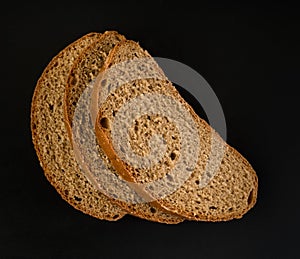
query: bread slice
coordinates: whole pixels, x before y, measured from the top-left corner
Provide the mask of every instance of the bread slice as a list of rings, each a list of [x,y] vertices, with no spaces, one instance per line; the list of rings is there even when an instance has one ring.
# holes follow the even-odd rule
[[[141,68],[145,61],[150,59],[149,54],[133,41],[123,41],[116,46],[109,56],[103,68],[102,74],[96,81],[96,87],[100,89],[99,94],[94,94],[101,104],[96,123],[96,129],[98,141],[113,165],[124,179],[137,184],[147,196],[154,200],[161,206],[191,220],[212,221],[224,221],[241,217],[254,206],[257,196],[258,182],[257,175],[247,160],[233,148],[224,142],[220,136],[203,120],[197,116],[193,110],[183,99],[169,81],[157,76],[150,78],[145,72],[144,77],[132,76],[134,66],[138,75],[142,69],[152,71],[152,67],[147,64]],[[160,134],[164,139],[165,149],[157,149],[150,138],[156,134]],[[159,155],[155,164],[151,163],[146,158],[154,155]],[[130,61],[138,60],[137,65],[130,66]],[[110,93],[106,95],[101,96],[102,93]]]
[[[63,101],[67,79],[73,65],[75,61],[86,47],[100,38],[100,34],[96,33],[89,33],[68,46],[57,55],[51,61],[45,69],[38,81],[33,95],[31,111],[31,123],[32,139],[41,165],[44,170],[45,176],[61,196],[65,200],[75,208],[85,213],[100,219],[104,219],[114,221],[123,217],[127,212],[114,204],[105,196],[98,191],[86,178],[81,171],[79,165],[75,159],[74,154],[64,121],[63,105]]]
[[[181,223],[184,219],[181,217],[152,206],[147,203],[142,203],[130,204],[123,200],[114,198],[120,188],[129,188],[131,187],[123,185],[123,187],[115,183],[113,177],[118,174],[111,165],[108,158],[96,141],[96,137],[94,131],[93,119],[90,115],[89,111],[91,93],[93,82],[103,65],[111,48],[125,38],[118,33],[110,31],[103,34],[100,39],[84,50],[73,67],[68,80],[65,97],[65,119],[70,136],[73,140],[73,146],[83,171],[91,182],[101,190],[117,204],[134,216],[153,221],[170,224]],[[139,200],[139,195],[135,193],[135,198]]]

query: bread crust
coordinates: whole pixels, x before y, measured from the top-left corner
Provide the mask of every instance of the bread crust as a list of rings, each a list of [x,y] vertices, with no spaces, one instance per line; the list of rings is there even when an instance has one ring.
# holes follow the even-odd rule
[[[225,213],[222,215],[215,216],[203,214],[189,213],[183,209],[180,209],[168,202],[164,199],[160,200],[156,200],[152,202],[153,206],[173,212],[190,220],[205,221],[225,221],[237,218],[240,218],[254,206],[257,199],[258,183],[258,179],[256,174],[249,162],[237,151],[226,143],[223,140],[206,122],[197,115],[189,104],[185,102],[185,101],[171,84],[167,84],[167,91],[173,95],[176,100],[180,101],[189,112],[197,123],[206,130],[212,133],[216,140],[225,145],[225,151],[237,158],[242,163],[244,164],[248,171],[250,171],[253,179],[252,185],[251,198],[247,206],[240,210],[230,213]],[[100,121],[103,115],[100,110],[97,115],[95,128],[98,142],[109,158],[113,165],[122,177],[124,180],[134,183],[139,183],[133,175],[130,166],[120,159],[114,149],[109,133],[100,126]],[[101,70],[102,75],[109,69],[114,58],[115,53],[125,44],[132,44],[134,45],[138,43],[127,40],[126,41],[119,43],[111,52],[104,65]],[[150,195],[142,186],[139,191],[146,199]],[[98,103],[98,94],[94,93],[95,103]],[[100,77],[98,81],[102,81]]]
[[[160,206],[156,206],[155,214],[150,213],[153,208],[148,204],[129,204],[123,201],[116,199],[107,196],[111,201],[119,206],[123,209],[128,213],[134,216],[156,222],[170,224],[176,224],[182,222],[184,218],[171,211],[170,212]],[[72,128],[72,123],[71,119],[72,115],[70,111],[71,110],[69,106],[71,104],[70,99],[72,95],[72,82],[73,78],[71,76],[68,78],[67,85],[65,90],[64,107],[64,114],[66,126],[70,139],[74,138],[73,137]],[[88,47],[87,47],[76,61],[73,66],[72,70],[69,74],[78,74],[77,69],[81,68],[79,64],[88,56],[90,51],[91,52],[99,46],[105,38],[105,37],[113,35],[118,36],[119,34],[114,31],[110,31],[101,35],[99,39]],[[72,140],[74,151],[78,157],[82,157],[81,153],[78,150],[78,146]],[[84,162],[80,164],[85,170],[86,173],[90,172]],[[89,180],[93,182],[94,186],[98,185],[90,174]],[[122,38],[125,40],[125,37]]]
[[[99,41],[103,35],[96,33],[90,33],[72,43],[55,56],[47,66],[38,81],[33,95],[31,107],[31,123],[32,139],[37,155],[46,177],[52,186],[56,189],[60,196],[74,208],[94,217],[111,221],[118,220],[128,213],[151,221],[170,224],[176,224],[182,222],[184,219],[202,221],[225,221],[241,217],[251,209],[256,204],[258,189],[258,177],[250,164],[239,152],[229,145],[225,143],[219,135],[203,120],[197,115],[189,104],[187,104],[177,91],[171,84],[166,83],[166,88],[173,97],[181,103],[187,109],[198,124],[208,132],[210,132],[220,142],[224,143],[227,153],[239,161],[243,168],[250,172],[252,177],[251,187],[252,189],[248,199],[248,205],[237,211],[216,216],[208,214],[195,213],[191,213],[181,208],[176,207],[166,199],[155,200],[151,202],[152,207],[144,203],[140,209],[138,205],[134,205],[115,199],[108,197],[97,190],[91,185],[87,188],[92,188],[92,192],[100,196],[105,205],[109,207],[109,213],[103,212],[97,208],[88,208],[89,197],[84,197],[85,203],[78,202],[68,195],[70,186],[65,184],[66,180],[62,173],[56,180],[51,166],[43,159],[42,148],[36,127],[40,109],[38,102],[49,72],[56,68],[58,60],[64,56],[66,52],[70,52],[72,48],[77,46],[82,48],[81,54],[74,57],[72,69],[70,68],[69,79],[66,80],[63,110],[65,127],[71,146],[72,144],[72,127],[67,112],[66,95],[70,95],[69,88],[69,82],[72,71],[80,61],[83,56],[83,52],[87,51],[91,46]],[[95,129],[98,142],[108,157],[111,163],[121,177],[131,183],[139,183],[136,178],[132,175],[130,166],[120,159],[113,147],[110,136],[100,127],[100,123],[96,123]],[[103,67],[101,68],[100,73],[105,72],[110,66],[116,53],[123,44],[132,44],[136,45],[138,43],[124,39],[124,40],[112,49],[106,59]],[[152,199],[151,195],[142,187],[137,188],[137,184],[133,184],[132,187],[138,194],[146,199]],[[85,184],[84,186],[74,186],[71,188],[78,188],[78,190],[83,192],[87,191]],[[102,115],[101,111],[97,114],[91,114],[96,117],[96,122],[100,121]],[[157,209],[154,216],[148,213],[153,207]],[[98,102],[98,95],[94,95],[95,99],[93,102],[95,106]],[[86,45],[84,43],[86,39],[90,43]],[[76,152],[76,146],[73,151]],[[164,218],[163,214],[167,215]]]
[[[50,62],[44,70],[37,83],[34,92],[32,99],[31,110],[31,124],[32,140],[39,160],[42,168],[47,179],[50,183],[56,190],[63,199],[76,209],[84,213],[99,219],[105,219],[111,221],[115,221],[123,217],[127,212],[116,205],[110,205],[111,213],[106,214],[101,212],[99,206],[99,210],[87,207],[68,196],[67,194],[69,190],[67,186],[61,181],[56,181],[55,179],[50,165],[47,165],[46,161],[44,161],[41,151],[41,145],[36,127],[38,112],[40,108],[37,104],[38,99],[41,98],[40,93],[44,86],[44,81],[46,80],[48,73],[52,71],[56,67],[58,60],[64,56],[67,52],[71,52],[72,48],[81,47],[81,45],[85,45],[84,42],[90,39],[90,43],[98,39],[101,34],[92,32],[85,35],[79,39],[69,45],[59,52]],[[80,188],[82,187],[76,186],[73,188]],[[110,202],[107,198],[107,203],[111,203]]]

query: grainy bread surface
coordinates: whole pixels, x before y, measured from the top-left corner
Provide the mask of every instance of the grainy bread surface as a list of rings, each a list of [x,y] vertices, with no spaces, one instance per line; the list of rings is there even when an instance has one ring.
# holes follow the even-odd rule
[[[64,200],[65,200],[75,208],[85,213],[100,219],[104,219],[113,221],[123,217],[127,213],[116,204],[111,203],[109,199],[98,191],[90,184],[82,173],[76,160],[74,154],[64,121],[63,104],[66,82],[72,67],[75,61],[86,47],[99,39],[100,34],[96,33],[91,33],[84,36],[67,47],[54,57],[44,71],[37,83],[32,101],[31,116],[31,126],[33,142],[41,165],[47,178]]]
[[[103,65],[111,49],[120,41],[125,40],[124,36],[114,31],[107,31],[101,35],[98,40],[94,42],[87,48],[80,55],[70,73],[65,90],[64,101],[65,102],[64,113],[66,120],[70,129],[72,126],[72,122],[77,102],[81,96],[88,85],[95,79],[99,72],[99,70]]]
[[[98,185],[107,196],[112,197],[112,200],[131,214],[149,220],[163,223],[174,224],[185,220],[181,217],[152,206],[148,203],[142,202],[131,204],[123,200],[113,198],[119,190],[118,188],[128,188],[128,186],[121,186],[109,175],[119,175],[112,166],[108,158],[101,148],[93,138],[94,130],[93,120],[89,114],[90,98],[89,91],[92,91],[93,81],[102,67],[111,49],[119,42],[125,38],[114,32],[109,32],[102,35],[99,40],[85,49],[73,67],[67,85],[65,99],[65,116],[70,135],[73,140],[74,147],[77,155],[81,157],[80,161],[84,161],[82,167],[87,176],[94,185]],[[104,50],[103,46],[107,47]]]
[[[215,221],[222,221],[241,217],[254,206],[257,196],[258,180],[255,172],[249,163],[238,151],[226,144],[216,132],[203,120],[197,116],[193,110],[182,98],[169,81],[156,78],[134,80],[123,84],[115,89],[111,89],[110,94],[102,105],[97,118],[96,130],[99,143],[117,170],[125,179],[138,183],[145,184],[158,179],[167,178],[168,174],[176,164],[182,155],[180,148],[186,140],[184,131],[181,136],[176,129],[176,125],[165,116],[158,116],[152,115],[133,118],[133,125],[128,125],[130,138],[126,144],[132,148],[135,154],[146,157],[149,153],[149,140],[152,135],[159,133],[165,137],[167,148],[158,164],[145,170],[136,167],[125,159],[130,156],[125,152],[115,149],[124,143],[118,142],[118,135],[122,134],[122,126],[114,124],[122,107],[129,103],[134,99],[144,101],[148,95],[150,100],[154,100],[156,95],[168,97],[176,101],[186,110],[195,123],[199,140],[199,153],[187,153],[187,161],[197,158],[197,162],[190,175],[183,183],[178,184],[180,179],[173,176],[168,178],[168,183],[165,187],[171,191],[156,201],[161,206],[180,215],[192,220]],[[149,55],[143,51],[138,44],[131,41],[124,41],[117,45],[103,68],[107,70],[116,64],[127,61],[133,58],[143,58]],[[220,159],[220,165],[212,178],[209,177],[210,170],[206,171],[206,167],[214,157]],[[163,102],[154,104],[161,108],[161,113],[167,114],[171,117],[176,110],[172,110],[166,97]],[[188,125],[186,118],[179,113],[177,122]],[[107,84],[107,78],[105,83],[98,82],[100,96]],[[143,190],[155,197],[155,194],[146,186]],[[119,76],[129,77],[125,68]],[[114,127],[118,127],[119,132],[113,138]],[[141,106],[147,106],[151,110],[153,105],[145,103]],[[134,104],[132,109],[134,110],[138,103]],[[175,187],[176,191],[170,190]],[[213,146],[215,151],[211,152]]]

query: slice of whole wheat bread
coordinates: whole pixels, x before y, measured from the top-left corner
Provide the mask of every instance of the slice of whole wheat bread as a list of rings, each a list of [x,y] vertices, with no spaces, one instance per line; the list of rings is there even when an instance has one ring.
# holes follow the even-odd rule
[[[96,33],[89,33],[68,46],[57,55],[51,61],[45,69],[38,81],[33,96],[31,110],[31,129],[33,142],[41,165],[48,180],[55,188],[62,198],[75,208],[85,213],[100,219],[104,219],[114,221],[123,217],[127,212],[114,204],[89,183],[85,176],[81,172],[79,165],[75,159],[74,154],[64,121],[63,105],[63,101],[67,79],[73,65],[75,61],[86,47],[99,39],[100,34]]]
[[[142,59],[150,55],[133,41],[123,41],[116,46],[109,56],[102,70],[103,74],[96,82],[99,92],[95,98],[103,98],[96,122],[96,131],[98,141],[113,165],[123,178],[131,182],[138,183],[143,192],[149,194],[161,206],[180,215],[192,220],[215,221],[222,221],[241,217],[254,206],[257,197],[258,181],[255,171],[243,156],[223,141],[221,137],[203,120],[197,116],[193,110],[183,99],[169,81],[161,78],[141,78],[130,81],[132,71],[128,68],[129,60]],[[156,152],[161,157],[155,165],[148,166],[147,161],[136,165],[135,160],[151,155],[151,137],[156,133],[163,135],[166,148],[162,153]],[[105,73],[109,74],[112,69],[120,64],[126,64],[120,66],[110,76],[106,77]],[[184,167],[180,173],[175,167],[180,162]],[[150,185],[162,179],[166,181],[161,185]],[[116,80],[122,81],[116,88],[112,86]],[[100,97],[103,92],[108,92],[108,96]],[[197,136],[191,139],[191,133],[196,132]],[[169,174],[175,170],[179,174]],[[131,148],[133,155],[127,151]],[[120,139],[127,134],[128,138]],[[137,65],[137,70],[141,69]],[[109,90],[105,89],[109,85]]]
[[[88,91],[92,90],[93,82],[103,65],[111,49],[117,44],[125,39],[124,36],[112,31],[103,34],[100,39],[85,49],[75,63],[69,77],[66,89],[65,100],[65,119],[69,134],[73,141],[73,146],[79,162],[81,161],[82,170],[87,176],[90,181],[107,195],[111,197],[112,201],[128,211],[132,215],[145,219],[162,223],[173,224],[181,222],[185,219],[181,217],[152,206],[147,203],[141,203],[131,204],[113,197],[120,187],[109,177],[118,174],[111,165],[108,158],[93,137],[94,131],[93,119],[89,113],[90,100]],[[107,186],[110,186],[113,192],[108,194]],[[99,179],[102,173],[107,175]],[[78,130],[76,126],[76,118],[78,121]],[[76,134],[80,134],[78,138]],[[138,196],[137,192],[135,195]]]

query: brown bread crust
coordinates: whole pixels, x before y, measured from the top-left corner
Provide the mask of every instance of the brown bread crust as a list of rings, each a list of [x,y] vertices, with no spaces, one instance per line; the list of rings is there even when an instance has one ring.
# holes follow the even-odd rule
[[[102,60],[105,60],[109,52],[109,48],[103,50],[103,45],[106,46],[103,42],[111,42],[111,38],[117,38],[121,40],[125,40],[125,37],[113,31],[108,31],[101,35],[99,39],[84,50],[80,56],[76,61],[71,71],[67,84],[65,93],[64,104],[65,105],[64,112],[66,126],[70,139],[72,139],[72,122],[78,100],[86,88],[97,75],[102,66]],[[147,203],[131,204],[112,198],[110,200],[132,215],[155,222],[170,224],[174,224],[182,222],[184,218],[179,216],[172,212],[168,213],[165,209],[154,207]],[[95,187],[97,184],[85,163],[83,162],[81,165],[89,176],[90,181],[93,181]],[[82,157],[79,151],[78,146],[73,143],[75,151],[78,157]],[[106,158],[105,154],[100,152],[99,154],[102,159],[108,163],[110,161]],[[111,168],[113,174],[115,169]],[[79,162],[84,161],[83,157]],[[76,96],[73,96],[75,92]]]
[[[31,113],[31,123],[32,139],[37,155],[46,177],[50,183],[57,191],[63,199],[76,209],[97,218],[113,221],[117,220],[123,217],[126,213],[123,209],[112,203],[103,195],[98,192],[80,173],[74,161],[71,161],[74,155],[69,153],[70,149],[63,147],[71,142],[67,139],[66,132],[62,125],[64,125],[62,116],[58,122],[53,114],[56,108],[61,110],[61,102],[63,97],[66,78],[74,61],[85,48],[99,38],[100,33],[89,33],[68,46],[52,59],[43,72],[37,83],[32,100]],[[59,154],[55,153],[55,146],[53,149],[53,143],[57,144],[61,143],[59,148],[62,152]],[[61,132],[57,134],[50,129],[54,125],[56,125],[56,129]],[[70,161],[70,168],[63,168],[62,163],[64,166]],[[61,142],[57,141],[53,141],[58,137]],[[71,160],[65,161],[69,156]],[[60,74],[61,70],[65,74]],[[59,115],[63,115],[62,111]]]
[[[191,106],[186,103],[170,82],[158,82],[165,86],[165,93],[179,101],[190,113],[198,126],[199,132],[205,136],[212,136],[219,143],[225,147],[225,153],[219,171],[210,183],[200,191],[196,189],[195,182],[199,173],[195,171],[182,187],[174,193],[163,199],[155,201],[151,204],[155,206],[166,209],[191,220],[212,221],[226,221],[236,218],[240,218],[256,204],[258,185],[258,179],[256,174],[249,162],[236,150],[224,142],[220,136],[203,120],[196,115]],[[100,122],[102,118],[106,118],[112,114],[113,105],[116,103],[116,96],[124,97],[125,89],[130,89],[137,85],[142,81],[136,80],[133,85],[127,84],[127,88],[122,86],[114,92],[114,97],[109,96],[106,100],[111,102],[99,111],[96,122],[96,132],[98,142],[105,152],[113,165],[122,177],[129,182],[138,183],[145,183],[135,177],[134,168],[119,158],[113,146],[110,131],[102,127]],[[118,44],[109,55],[102,69],[103,73],[110,68],[115,61],[114,59],[120,54],[120,49],[127,44],[131,44],[133,49],[137,47],[137,43],[128,40]],[[193,205],[191,210],[189,207],[194,197],[196,202],[196,195],[199,195],[199,206]],[[186,194],[187,189],[192,186],[197,194]],[[217,212],[214,203],[224,206]],[[147,191],[142,188],[140,193],[147,197]],[[224,191],[223,187],[227,185],[232,193]],[[221,204],[222,200],[222,196],[224,196],[224,203],[230,203],[227,205]],[[178,203],[180,199],[183,199],[182,205]],[[242,178],[233,180],[237,175]],[[149,92],[149,89],[144,88],[145,93]],[[96,94],[93,96],[97,99],[100,95]],[[235,191],[235,184],[240,190]],[[205,142],[203,148],[207,146]],[[215,190],[212,193],[211,189]],[[98,82],[101,81],[101,77]]]

